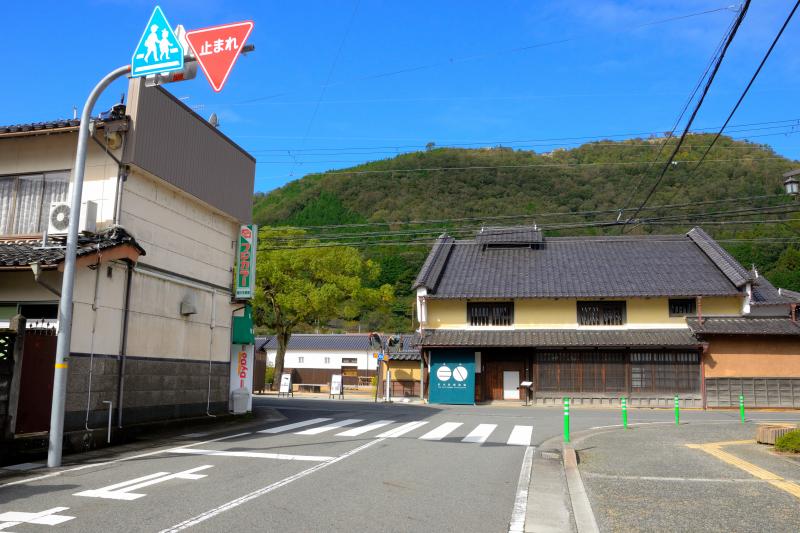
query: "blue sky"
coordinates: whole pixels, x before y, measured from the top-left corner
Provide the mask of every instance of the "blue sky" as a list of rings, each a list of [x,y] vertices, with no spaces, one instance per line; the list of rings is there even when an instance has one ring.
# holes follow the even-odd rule
[[[201,72],[196,80],[165,86],[203,116],[218,113],[223,131],[258,158],[256,190],[267,191],[312,172],[343,167],[423,147],[426,143],[491,145],[500,144],[543,151],[576,145],[578,138],[668,131],[736,12],[729,9],[663,23],[647,23],[727,7],[733,0],[629,1],[491,1],[341,0],[293,1],[165,0],[160,3],[170,22],[192,28],[250,19],[256,23],[250,40],[258,50],[238,61],[223,92],[213,93]],[[2,3],[4,83],[0,89],[0,123],[8,124],[70,117],[100,77],[117,66],[127,64],[155,3],[135,0],[11,2]],[[732,135],[771,145],[779,154],[800,159],[800,18],[797,14],[731,124],[773,123],[739,127]],[[695,124],[699,129],[721,125],[792,6],[794,0],[755,0]],[[95,111],[110,107],[126,88],[122,81],[109,88]]]

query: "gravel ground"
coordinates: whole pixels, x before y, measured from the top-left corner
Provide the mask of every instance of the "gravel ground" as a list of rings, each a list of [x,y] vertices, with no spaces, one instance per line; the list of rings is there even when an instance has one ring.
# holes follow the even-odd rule
[[[599,433],[579,441],[576,445],[579,457],[581,474],[601,531],[607,532],[660,531],[698,531],[743,532],[762,531],[795,533],[800,530],[800,499],[767,483],[703,451],[687,448],[686,444],[753,439],[756,429],[755,424],[698,424],[653,426]],[[800,480],[800,464],[793,459],[772,454],[769,447],[750,444],[723,447],[725,451],[789,480]]]

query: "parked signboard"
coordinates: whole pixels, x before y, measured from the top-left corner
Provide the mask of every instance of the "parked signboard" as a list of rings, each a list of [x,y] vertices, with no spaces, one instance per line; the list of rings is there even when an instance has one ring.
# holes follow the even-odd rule
[[[330,395],[333,396],[342,394],[342,374],[333,374],[331,377]]]
[[[281,377],[279,393],[283,394],[287,394],[291,392],[291,374],[287,373],[281,374]]]

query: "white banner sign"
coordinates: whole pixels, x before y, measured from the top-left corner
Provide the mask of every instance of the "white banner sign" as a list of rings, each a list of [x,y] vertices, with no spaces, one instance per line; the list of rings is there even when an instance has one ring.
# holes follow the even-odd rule
[[[340,395],[342,392],[342,374],[335,374],[331,376],[331,382],[330,395]]]
[[[287,393],[291,392],[291,374],[285,373],[281,375],[281,378],[279,392],[282,393]]]

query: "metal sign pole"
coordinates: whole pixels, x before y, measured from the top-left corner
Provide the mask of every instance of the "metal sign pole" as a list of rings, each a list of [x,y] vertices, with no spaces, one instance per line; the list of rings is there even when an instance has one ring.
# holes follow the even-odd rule
[[[64,269],[59,307],[59,327],[56,353],[47,466],[52,467],[61,466],[65,399],[70,346],[71,340],[73,295],[80,210],[86,158],[90,129],[91,113],[98,98],[109,84],[130,72],[131,67],[127,65],[118,68],[107,75],[96,85],[89,95],[82,111],[75,163],[73,168],[72,195],[64,264]]]

